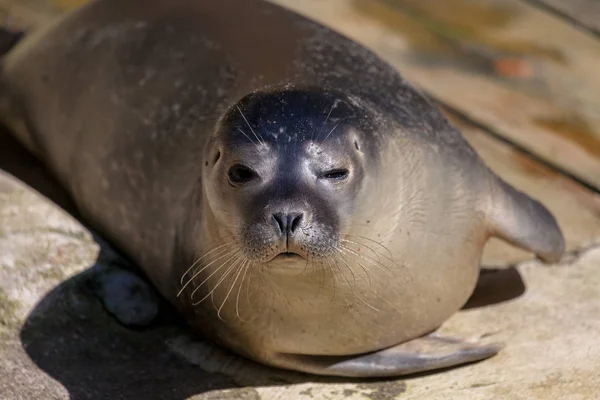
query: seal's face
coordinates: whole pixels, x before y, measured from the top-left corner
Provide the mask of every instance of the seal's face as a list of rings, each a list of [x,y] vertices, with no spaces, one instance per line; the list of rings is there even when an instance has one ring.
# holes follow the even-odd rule
[[[254,262],[290,265],[290,261],[324,260],[335,257],[344,230],[351,222],[353,209],[365,178],[365,153],[362,148],[364,135],[359,125],[354,122],[361,119],[352,103],[324,90],[280,90],[271,92],[251,94],[232,107],[222,121],[208,154],[207,199],[218,226],[232,236],[245,258]]]

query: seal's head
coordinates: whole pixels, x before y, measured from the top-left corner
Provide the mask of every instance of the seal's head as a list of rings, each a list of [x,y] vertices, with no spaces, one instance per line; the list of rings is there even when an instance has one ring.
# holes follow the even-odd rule
[[[220,122],[216,133],[209,144],[206,155],[205,182],[206,197],[217,226],[232,237],[246,258],[252,261],[274,265],[292,266],[291,261],[317,261],[333,257],[338,250],[338,244],[345,228],[352,224],[352,214],[366,178],[365,170],[367,159],[372,152],[364,136],[372,129],[365,115],[365,109],[347,96],[332,91],[308,88],[287,88],[257,92],[246,96],[229,109]]]

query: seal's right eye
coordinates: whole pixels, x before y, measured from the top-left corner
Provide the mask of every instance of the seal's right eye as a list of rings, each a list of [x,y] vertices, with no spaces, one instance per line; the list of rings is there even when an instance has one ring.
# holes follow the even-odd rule
[[[347,178],[350,172],[346,169],[335,169],[330,171],[325,172],[322,176],[323,179],[332,180],[343,180]]]
[[[231,183],[236,184],[241,184],[246,183],[256,178],[257,174],[250,168],[240,164],[235,164],[229,169],[228,173],[228,177]]]

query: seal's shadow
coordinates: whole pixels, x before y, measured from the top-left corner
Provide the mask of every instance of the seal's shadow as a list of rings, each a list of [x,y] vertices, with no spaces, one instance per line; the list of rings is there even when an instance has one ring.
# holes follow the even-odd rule
[[[176,355],[165,343],[168,338],[189,334],[183,323],[175,318],[162,318],[150,328],[135,330],[120,325],[104,309],[90,287],[89,282],[96,266],[62,283],[43,298],[29,315],[20,332],[21,340],[27,354],[37,366],[59,382],[68,390],[71,399],[93,399],[146,398],[179,400],[212,390],[250,385],[262,385],[316,381],[337,382],[341,379],[327,379],[282,371],[274,372],[269,368],[255,365],[264,377],[257,382],[208,372]],[[17,142],[0,125],[0,168],[19,179],[63,209],[84,225],[71,199],[42,164]],[[526,289],[516,268],[483,271],[477,289],[465,308],[479,307],[508,300],[520,296]],[[106,247],[105,241],[99,240],[102,251],[115,251]],[[174,314],[168,310],[163,315]]]
[[[516,267],[512,266],[508,268],[490,268],[482,267],[478,281],[474,292],[463,309],[477,308],[508,301],[521,296],[527,290],[523,279]]]
[[[68,390],[70,399],[76,400],[125,399],[160,399],[179,400],[212,390],[238,387],[229,377],[207,372],[172,353],[165,343],[164,338],[176,335],[181,328],[176,324],[160,324],[144,330],[134,330],[121,326],[107,313],[87,288],[86,281],[89,274],[85,272],[65,282],[44,297],[28,317],[20,332],[21,341],[28,355],[37,366],[56,380]]]

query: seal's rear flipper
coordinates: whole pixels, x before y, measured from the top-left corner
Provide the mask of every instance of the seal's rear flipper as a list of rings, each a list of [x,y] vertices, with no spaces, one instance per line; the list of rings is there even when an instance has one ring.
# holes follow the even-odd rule
[[[459,339],[439,336],[435,333],[430,335],[414,339],[396,346],[376,352],[352,356],[318,356],[296,355],[284,355],[277,362],[278,366],[321,375],[340,376],[362,378],[375,378],[399,376],[451,367],[482,360],[493,356],[499,352],[503,346],[499,344],[483,344],[467,342]]]
[[[518,247],[536,254],[538,258],[547,263],[557,262],[561,259],[565,246],[564,237],[553,215],[542,204],[510,186],[499,178],[499,190],[491,192],[491,230],[493,235],[497,236]]]

